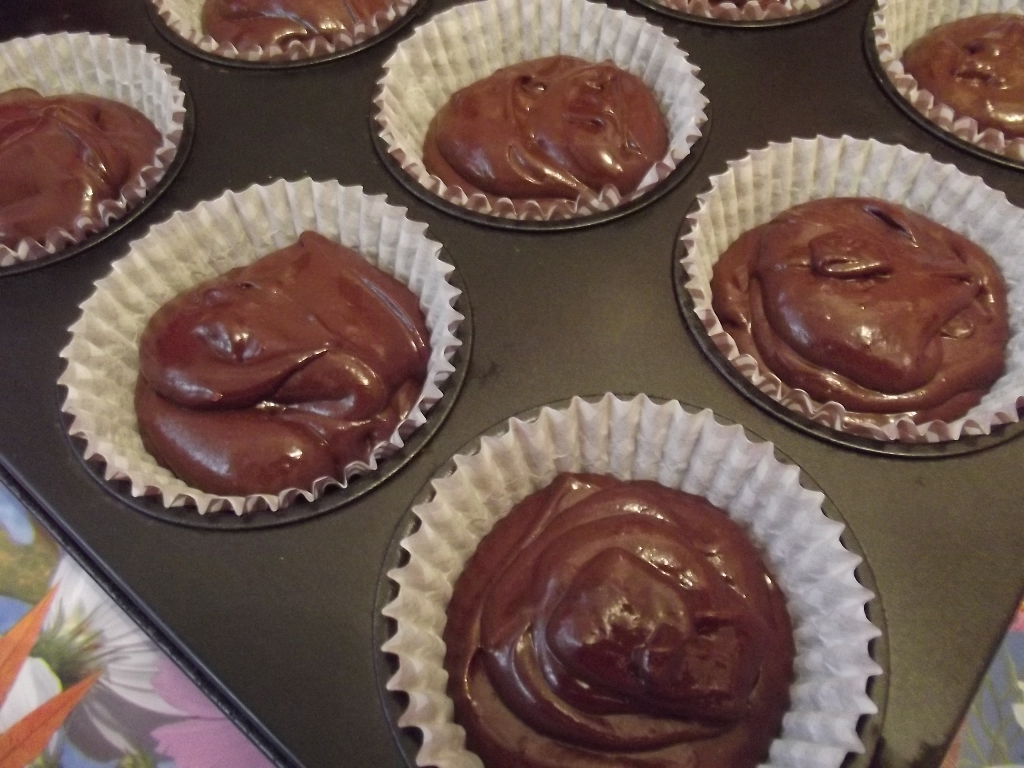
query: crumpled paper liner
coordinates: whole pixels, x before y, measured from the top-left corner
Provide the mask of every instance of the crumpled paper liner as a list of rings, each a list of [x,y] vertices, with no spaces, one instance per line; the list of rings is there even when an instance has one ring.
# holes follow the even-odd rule
[[[904,71],[901,58],[906,48],[933,28],[966,17],[991,13],[1024,14],[1024,0],[878,0],[872,32],[879,60],[886,75],[899,94],[919,112],[946,132],[986,150],[1019,161],[1024,161],[1024,139],[1010,137],[993,127],[980,132],[977,122],[973,118],[957,114],[951,107],[941,102],[929,91],[921,87],[915,78]]]
[[[441,245],[425,236],[426,225],[405,218],[405,209],[386,204],[384,195],[368,196],[358,187],[343,187],[337,182],[316,182],[306,179],[291,183],[280,180],[268,186],[255,186],[201,203],[188,212],[179,212],[133,243],[128,255],[114,263],[111,273],[97,282],[95,293],[81,305],[82,317],[69,329],[73,338],[60,354],[69,364],[58,382],[69,390],[63,410],[75,418],[69,432],[86,440],[85,457],[104,460],[106,480],[129,480],[133,496],[159,494],[165,507],[193,504],[200,513],[231,509],[237,514],[263,508],[277,510],[302,497],[312,501],[331,485],[345,486],[352,475],[375,471],[380,460],[400,449],[409,435],[426,421],[426,411],[443,396],[440,388],[454,370],[450,360],[461,343],[455,334],[464,317],[452,307],[461,292],[446,280],[455,267],[438,259]],[[138,369],[138,340],[151,315],[168,300],[195,285],[295,242],[304,230],[313,230],[361,253],[372,264],[398,279],[419,296],[431,336],[431,352],[424,388],[415,406],[387,442],[378,444],[367,461],[349,464],[341,478],[319,478],[310,489],[289,488],[273,495],[221,496],[193,489],[155,462],[144,448],[137,427],[133,398]]]
[[[46,96],[81,93],[112,99],[131,106],[146,116],[164,137],[150,165],[142,168],[138,176],[123,187],[119,198],[99,204],[100,219],[80,216],[71,231],[53,228],[43,243],[30,239],[23,240],[13,249],[0,244],[0,268],[40,258],[78,242],[124,215],[158,183],[175,157],[182,136],[185,114],[184,97],[179,78],[172,75],[170,67],[141,45],[107,35],[57,33],[9,40],[0,44],[0,92],[18,88],[31,88]]]
[[[668,176],[689,153],[705,122],[703,84],[697,77],[698,68],[691,64],[672,38],[647,21],[587,0],[485,0],[456,6],[430,19],[399,45],[385,65],[374,102],[380,134],[394,160],[423,187],[444,200],[479,213],[518,220],[551,220],[581,217],[605,211],[638,198]],[[616,66],[639,77],[653,92],[669,124],[669,151],[643,178],[637,190],[623,197],[609,184],[598,195],[570,201],[518,201],[482,194],[467,195],[460,187],[448,187],[439,178],[428,173],[422,162],[423,140],[431,119],[456,91],[514,63],[560,54],[595,62],[611,60]]]
[[[1004,194],[934,158],[902,147],[844,137],[836,139],[821,136],[755,150],[740,161],[730,161],[727,172],[711,178],[711,190],[699,196],[699,209],[688,217],[692,227],[682,239],[688,254],[681,260],[689,278],[685,286],[697,314],[716,347],[757,389],[806,418],[836,430],[885,441],[936,442],[960,439],[961,435],[989,434],[994,426],[1018,421],[1017,409],[1024,406],[1024,211],[1010,204]],[[772,372],[762,371],[750,355],[741,355],[732,337],[726,333],[712,307],[711,276],[721,253],[744,232],[767,222],[788,208],[815,199],[847,196],[874,197],[903,205],[967,237],[984,249],[1000,268],[1007,284],[1010,336],[1006,351],[1006,371],[979,403],[963,417],[952,422],[934,421],[916,425],[908,414],[894,414],[881,426],[854,424],[845,408],[836,402],[817,403],[803,390],[785,385]]]
[[[265,48],[259,46],[239,49],[229,42],[221,43],[202,31],[201,17],[204,0],[146,0],[153,5],[160,17],[170,30],[189,44],[207,53],[244,62],[301,61],[330,55],[358,45],[380,34],[410,11],[417,0],[392,0],[387,11],[376,14],[369,23],[359,23],[351,31],[342,31],[330,36],[317,36],[304,40],[292,40],[283,47],[276,45]]]
[[[814,11],[838,0],[771,0],[764,7],[756,0],[751,0],[739,6],[733,2],[723,2],[715,6],[708,0],[655,0],[659,4],[670,10],[697,16],[725,21],[749,22],[754,21],[766,21],[796,16]]]
[[[416,765],[444,768],[482,768],[480,758],[465,749],[465,731],[453,722],[453,704],[446,694],[447,674],[443,669],[445,612],[455,582],[480,540],[512,506],[565,471],[606,473],[622,479],[647,479],[708,498],[744,527],[762,552],[785,595],[794,627],[796,650],[790,709],[783,721],[782,734],[771,745],[769,763],[780,768],[838,768],[848,753],[864,751],[856,731],[859,717],[878,711],[866,692],[867,679],[883,672],[869,655],[869,642],[882,633],[865,617],[865,605],[874,595],[857,581],[853,572],[862,559],[845,549],[838,538],[844,526],[827,518],[821,510],[823,495],[801,487],[798,468],[776,460],[771,443],[752,443],[739,425],[721,426],[709,410],[689,414],[674,400],[659,405],[642,395],[624,402],[610,393],[594,404],[575,397],[565,409],[542,408],[535,421],[511,420],[501,437],[482,437],[477,452],[454,456],[455,472],[433,483],[434,497],[412,509],[423,524],[401,544],[409,554],[408,564],[387,573],[399,586],[398,596],[382,610],[398,627],[381,649],[398,656],[399,667],[386,688],[407,693],[410,702],[398,725],[419,728],[423,735]]]

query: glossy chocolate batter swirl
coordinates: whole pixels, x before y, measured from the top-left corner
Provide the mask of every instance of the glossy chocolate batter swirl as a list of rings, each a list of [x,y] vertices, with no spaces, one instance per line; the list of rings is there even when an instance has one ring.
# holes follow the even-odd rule
[[[937,27],[908,47],[902,59],[905,71],[916,79],[920,85],[957,113],[975,119],[980,129],[994,128],[1012,137],[1024,137],[1024,16],[1009,14],[986,14],[962,19]]]
[[[389,0],[205,0],[201,21],[203,31],[221,44],[230,43],[240,50],[257,47],[284,46],[293,41],[304,41],[319,36],[330,38],[339,33],[353,31],[359,23],[368,24],[378,13],[386,13],[390,6]]]
[[[152,164],[162,140],[160,133],[146,117],[130,106],[104,98],[82,94],[44,97],[32,89],[16,89],[0,94],[0,243],[14,249],[23,238],[43,243],[49,230],[57,228],[72,232],[80,216],[100,220],[99,206],[102,202],[120,198],[122,187],[135,179],[143,167]]]
[[[975,405],[1004,371],[1008,330],[1006,292],[1001,273],[985,252],[962,236],[896,204],[865,198],[833,198],[810,202],[785,211],[767,224],[747,232],[728,248],[715,267],[712,288],[714,310],[742,353],[748,354],[790,386],[803,389],[819,402],[837,401],[851,411],[878,414],[910,412],[917,422],[957,419]]]
[[[765,758],[787,708],[794,653],[791,627],[783,598],[750,542],[726,514],[703,499],[649,482],[623,482],[607,476],[562,474],[545,489],[523,500],[483,538],[456,584],[447,612],[445,665],[458,723],[467,730],[467,747],[478,754],[488,768],[660,767],[749,768]]]
[[[345,465],[367,459],[374,445],[387,439],[415,403],[421,391],[430,354],[429,335],[416,296],[402,284],[369,264],[354,252],[313,232],[304,232],[297,243],[200,285],[166,303],[152,316],[140,340],[140,372],[136,392],[136,411],[144,444],[153,456],[187,483],[205,492],[232,495],[277,492],[290,487],[309,489],[315,479],[326,476],[341,478]]]
[[[423,158],[426,169],[450,186],[459,186],[468,194],[481,193],[514,199],[572,199],[595,196],[606,184],[616,187],[622,196],[634,191],[650,168],[668,152],[668,127],[653,94],[641,80],[607,62],[595,64],[567,56],[554,56],[509,66],[455,93],[432,119],[424,141]]]

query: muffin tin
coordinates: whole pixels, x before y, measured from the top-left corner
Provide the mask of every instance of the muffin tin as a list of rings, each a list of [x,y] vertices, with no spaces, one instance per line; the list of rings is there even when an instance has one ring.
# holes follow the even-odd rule
[[[372,102],[383,63],[409,28],[349,56],[314,66],[256,70],[206,61],[169,43],[150,18],[147,1],[13,0],[0,6],[0,36],[8,37],[60,30],[106,32],[142,43],[166,60],[188,90],[195,123],[191,150],[176,179],[144,213],[75,257],[25,273],[0,277],[0,366],[6,387],[0,408],[0,464],[125,599],[218,690],[282,765],[322,766],[407,766],[379,702],[374,641],[375,603],[381,568],[395,529],[428,479],[462,446],[492,425],[539,405],[594,392],[643,392],[708,408],[770,441],[818,483],[850,528],[874,576],[888,632],[887,705],[871,761],[876,766],[937,765],[1024,585],[1023,443],[1017,429],[981,452],[913,460],[852,450],[816,439],[750,402],[718,372],[687,328],[673,291],[673,249],[687,213],[712,176],[752,149],[798,137],[847,135],[906,145],[982,178],[1018,205],[1024,204],[1023,172],[961,150],[908,118],[877,84],[863,47],[871,0],[852,0],[801,22],[757,29],[677,21],[629,0],[609,0],[609,5],[646,18],[674,36],[700,70],[712,113],[701,157],[659,200],[599,226],[551,233],[480,226],[425,204],[390,173],[373,147]],[[405,465],[369,493],[315,518],[260,530],[220,531],[175,526],[141,513],[102,487],[69,440],[60,412],[60,352],[94,282],[153,224],[230,189],[307,176],[359,186],[409,210],[409,217],[424,222],[459,270],[473,316],[473,351],[461,392],[444,424]],[[420,20],[451,5],[450,0],[423,3]]]

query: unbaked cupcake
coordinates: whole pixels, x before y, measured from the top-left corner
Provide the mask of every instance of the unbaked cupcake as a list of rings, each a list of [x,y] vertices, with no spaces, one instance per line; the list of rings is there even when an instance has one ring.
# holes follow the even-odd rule
[[[375,471],[380,461],[402,447],[411,433],[425,422],[428,409],[442,397],[441,387],[454,369],[450,360],[461,343],[456,335],[462,316],[452,307],[461,292],[446,280],[453,267],[439,258],[440,245],[424,236],[425,225],[406,219],[404,210],[388,205],[382,196],[366,196],[361,189],[307,179],[232,192],[172,217],[132,244],[130,254],[114,263],[111,274],[97,282],[95,293],[82,305],[82,318],[71,327],[72,340],[62,353],[69,366],[58,382],[69,390],[63,410],[75,418],[69,432],[86,440],[85,457],[105,461],[105,478],[129,480],[134,496],[159,494],[165,507],[193,505],[202,513],[230,508],[237,514],[261,508],[279,509],[301,496],[312,501],[333,485],[345,486],[352,476]],[[417,297],[426,319],[430,347],[425,383],[408,413],[388,439],[376,444],[366,459],[347,464],[340,476],[320,476],[308,487],[241,496],[207,493],[189,486],[159,464],[144,448],[133,405],[139,369],[139,339],[151,315],[171,298],[198,284],[295,243],[302,232],[312,230],[357,252],[372,265],[406,285]]]
[[[526,220],[553,220],[589,216],[638,199],[666,178],[690,152],[706,120],[702,84],[696,77],[697,71],[672,39],[646,21],[586,0],[563,0],[549,5],[537,0],[486,0],[453,7],[420,26],[410,38],[402,42],[386,64],[375,102],[381,138],[394,161],[421,186],[440,199],[475,212],[503,218]],[[423,160],[425,139],[432,119],[457,91],[480,81],[505,67],[556,56],[572,57],[603,67],[605,62],[638,78],[652,92],[668,128],[668,148],[641,177],[635,189],[625,194],[607,182],[598,192],[577,189],[575,196],[553,199],[512,199],[476,190],[469,194],[459,186],[450,186],[427,170]]]
[[[107,119],[120,131],[136,130],[145,146],[128,164],[127,179],[111,198],[102,200],[88,212],[80,213],[65,225],[56,224],[43,233],[45,227],[34,224],[15,229],[21,239],[0,245],[0,266],[9,266],[55,253],[87,238],[123,216],[149,194],[160,181],[177,154],[185,119],[184,94],[168,66],[141,45],[103,35],[61,33],[14,39],[0,44],[0,93],[22,89],[38,92],[43,97],[83,94],[114,101]],[[153,125],[149,129],[135,113],[120,109],[118,105],[130,107]],[[90,108],[71,106],[79,111],[87,119]]]
[[[286,2],[239,2],[235,0],[148,0],[170,31],[186,44],[208,54],[242,62],[299,62],[331,55],[371,41],[408,14],[417,0],[373,0],[314,2],[310,0],[290,0]]]
[[[764,754],[750,757],[772,766],[838,767],[849,753],[864,750],[856,731],[860,717],[878,711],[866,692],[869,679],[882,671],[869,654],[869,642],[881,633],[865,616],[865,605],[873,596],[854,577],[860,558],[847,551],[838,540],[843,526],[822,514],[823,496],[800,486],[799,470],[776,459],[771,444],[750,442],[741,426],[721,426],[710,412],[690,413],[674,401],[658,404],[641,395],[627,402],[609,394],[594,403],[575,398],[566,407],[542,408],[536,418],[511,420],[504,434],[480,438],[479,448],[455,456],[453,473],[433,482],[433,497],[412,509],[420,528],[401,542],[409,562],[387,574],[398,586],[397,596],[382,611],[395,623],[395,632],[382,649],[398,657],[398,669],[386,687],[407,694],[408,703],[398,725],[421,730],[423,740],[415,762],[440,768],[478,768],[488,764],[466,748],[466,734],[453,717],[453,705],[447,694],[444,635],[453,587],[482,540],[515,504],[551,483],[560,472],[587,472],[627,480],[645,480],[704,498],[729,516],[755,545],[785,597],[796,653],[789,705],[779,733]],[[640,766],[650,749],[585,749],[575,757],[592,756],[595,765],[613,765],[618,758]],[[594,600],[605,593],[585,579]],[[575,552],[565,556],[569,570],[578,565]],[[652,654],[672,651],[661,642]],[[501,633],[506,625],[500,622],[488,627]]]
[[[980,126],[977,119],[957,111],[924,87],[906,69],[903,58],[909,48],[936,28],[958,20],[989,14],[1024,15],[1024,4],[1018,0],[1003,2],[986,0],[879,0],[874,16],[872,34],[880,65],[892,86],[918,112],[941,129],[980,148],[1018,162],[1024,161],[1024,138],[1005,133],[996,125]],[[967,73],[968,77],[991,78],[995,76],[985,58],[989,54],[983,45],[971,45],[970,50],[962,51],[963,65],[972,71]],[[1017,106],[1017,112],[1024,112],[1023,102]]]
[[[770,146],[731,163],[728,172],[712,178],[711,190],[700,196],[699,210],[690,216],[691,229],[682,239],[688,254],[681,261],[688,277],[686,287],[697,315],[715,346],[753,386],[807,419],[840,431],[884,441],[931,442],[955,440],[962,435],[989,434],[994,426],[1018,420],[1017,406],[1024,403],[1024,285],[1024,264],[1019,243],[1024,235],[1024,212],[1010,205],[1003,194],[952,167],[905,148],[848,138],[820,138]],[[872,198],[883,202],[877,205],[865,204],[867,213],[912,238],[915,225],[884,202],[896,203],[939,224],[977,244],[996,263],[1008,290],[1009,339],[1005,351],[1005,370],[976,405],[956,419],[937,408],[935,418],[927,418],[929,405],[915,421],[915,413],[880,413],[874,405],[859,414],[834,401],[817,402],[790,377],[787,384],[750,354],[742,354],[712,305],[727,298],[713,294],[712,274],[719,259],[741,236],[800,204],[828,198]],[[819,255],[830,262],[821,269],[872,271],[855,244],[837,241],[828,246],[836,253]],[[973,327],[950,330],[970,336]]]

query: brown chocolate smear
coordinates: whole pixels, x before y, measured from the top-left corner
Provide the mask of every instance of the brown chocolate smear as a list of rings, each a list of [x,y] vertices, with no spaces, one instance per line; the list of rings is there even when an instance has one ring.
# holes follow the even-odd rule
[[[358,24],[369,24],[377,14],[386,13],[391,5],[389,0],[205,0],[201,17],[202,31],[221,44],[232,44],[239,50],[275,46],[284,47],[292,41],[305,41],[318,36],[330,39],[339,33],[352,32]]]
[[[865,198],[829,198],[797,206],[741,236],[718,260],[712,281],[713,309],[741,352],[750,355],[789,386],[803,389],[819,402],[836,401],[851,411],[872,414],[911,413],[916,421],[957,419],[973,407],[1004,372],[1008,327],[1005,285],[998,269],[985,252],[964,237],[896,204]]]
[[[78,217],[100,220],[99,205],[105,201],[118,199],[124,186],[134,180],[144,166],[153,164],[156,152],[162,141],[160,133],[146,117],[128,105],[96,96],[78,94],[44,97],[32,89],[14,89],[0,94],[0,243],[14,249],[23,238],[45,243],[47,233],[56,228],[72,231]]]
[[[460,187],[468,194],[481,193],[518,200],[574,199],[594,196],[608,185],[616,187],[622,196],[634,191],[650,168],[668,152],[668,127],[652,92],[640,79],[608,62],[596,64],[567,56],[555,56],[520,63],[503,69],[455,93],[431,120],[424,142],[423,157],[426,169],[450,186]]]
[[[904,69],[941,102],[949,106],[960,116],[968,116],[976,120],[981,131],[992,127],[1012,137],[1024,137],[1024,17],[1014,14],[985,14],[961,19],[935,28],[907,48],[902,59]]]
[[[524,499],[483,538],[454,587],[443,638],[456,721],[467,730],[467,745],[489,768],[650,767],[752,768],[765,758],[787,708],[794,654],[792,630],[784,599],[750,541],[727,515],[704,499],[645,481],[623,482],[607,476],[562,473],[550,486]]]
[[[417,297],[401,283],[368,263],[356,253],[314,232],[304,232],[296,243],[182,293],[156,311],[140,339],[140,372],[136,392],[136,410],[143,442],[149,452],[185,482],[208,493],[239,495],[277,492],[290,487],[309,489],[317,477],[341,477],[346,464],[367,460],[374,445],[387,439],[414,405],[423,387],[430,352],[429,335]]]

